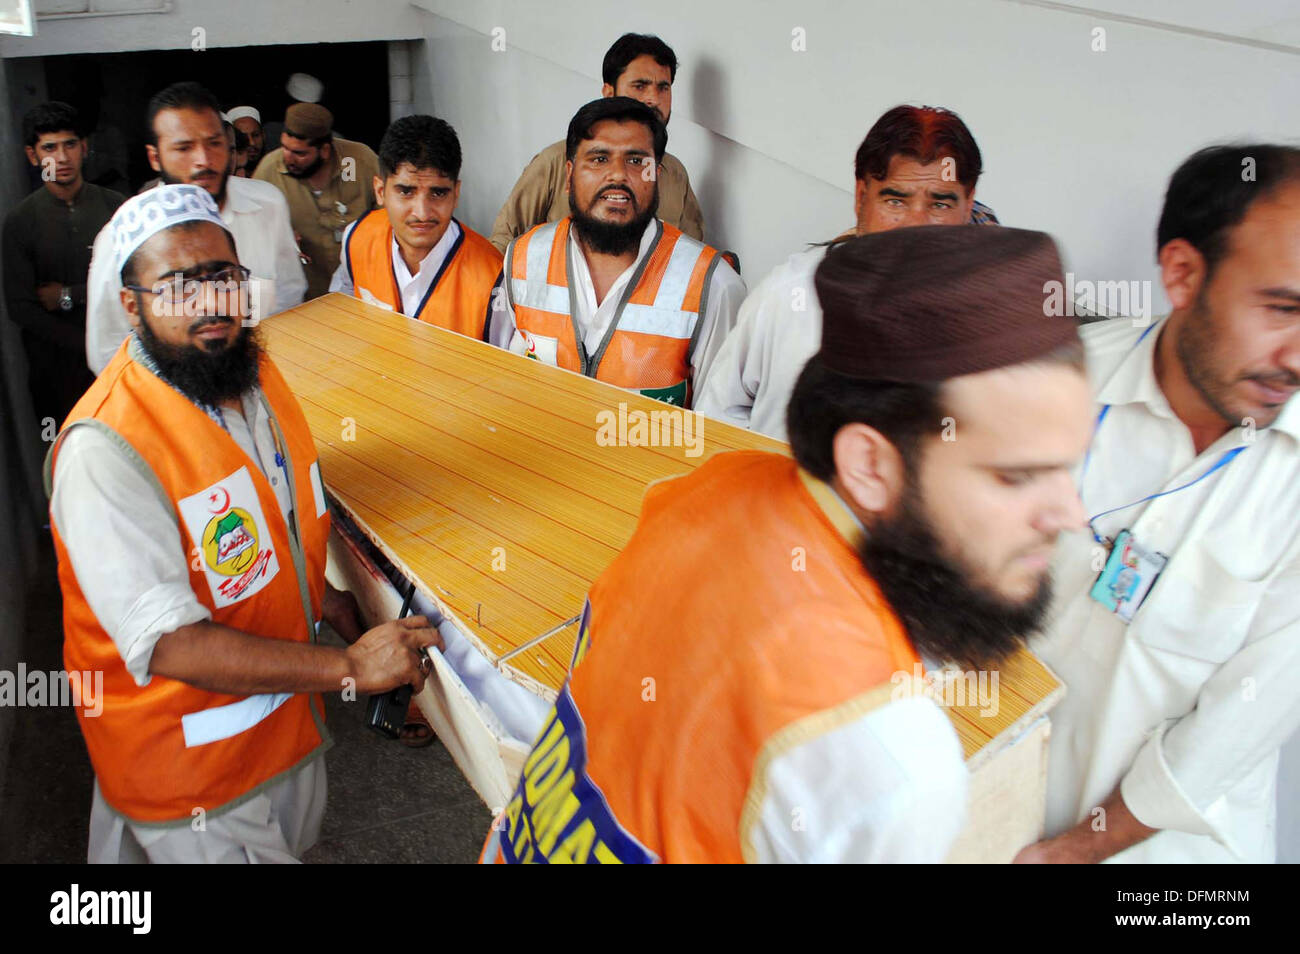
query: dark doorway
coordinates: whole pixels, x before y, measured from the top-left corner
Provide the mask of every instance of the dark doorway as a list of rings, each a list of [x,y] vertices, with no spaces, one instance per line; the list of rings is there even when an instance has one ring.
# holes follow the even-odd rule
[[[42,58],[47,98],[68,102],[78,109],[93,132],[93,161],[86,178],[112,188],[134,190],[157,174],[149,168],[143,147],[146,142],[145,115],[149,97],[167,85],[182,80],[195,80],[210,89],[225,108],[247,104],[259,109],[264,124],[281,124],[285,110],[293,101],[284,88],[291,73],[306,72],[324,83],[321,103],[333,112],[337,132],[344,138],[362,141],[376,149],[389,120],[387,43],[362,42],[216,48],[198,52],[187,50],[51,56]],[[40,185],[33,168],[32,188]],[[267,152],[279,145],[277,141],[267,143]]]

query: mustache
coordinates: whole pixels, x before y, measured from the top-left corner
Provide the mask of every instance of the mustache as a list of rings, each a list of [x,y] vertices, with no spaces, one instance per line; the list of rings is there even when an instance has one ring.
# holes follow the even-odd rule
[[[191,325],[189,331],[192,335],[212,327],[223,327],[233,324],[233,318],[229,317],[205,317]]]
[[[631,201],[635,203],[635,197],[631,190],[626,187],[614,186],[605,189],[599,192],[596,197],[598,199],[610,194],[619,193],[626,195]]]
[[[1059,540],[1060,534],[1052,534],[1049,536],[1041,536],[1037,542],[1023,546],[1012,554],[1012,559],[1015,559],[1028,556],[1046,549],[1051,549],[1055,548]]]
[[[1283,372],[1276,374],[1266,375],[1262,374],[1246,375],[1244,379],[1258,382],[1269,387],[1300,388],[1300,375],[1289,372]]]

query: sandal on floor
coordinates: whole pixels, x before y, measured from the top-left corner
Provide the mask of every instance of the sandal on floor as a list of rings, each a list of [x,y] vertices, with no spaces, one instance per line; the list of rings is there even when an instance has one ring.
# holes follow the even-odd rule
[[[416,704],[412,702],[406,715],[399,739],[404,746],[411,748],[422,748],[431,745],[436,737],[434,731],[422,712]]]

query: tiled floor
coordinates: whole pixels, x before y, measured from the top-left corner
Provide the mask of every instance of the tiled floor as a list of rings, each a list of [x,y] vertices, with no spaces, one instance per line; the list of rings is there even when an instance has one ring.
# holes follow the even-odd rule
[[[490,822],[490,814],[467,783],[440,742],[416,751],[379,737],[363,725],[364,698],[346,704],[337,695],[327,696],[327,722],[336,742],[327,755],[329,799],[320,840],[303,858],[308,863],[371,862],[465,863],[474,861]],[[67,708],[21,709],[13,738],[8,771],[0,795],[0,862],[84,862],[92,780],[88,758],[74,714]],[[39,591],[33,595],[23,659],[29,669],[55,670],[61,667],[61,610],[51,548],[44,555]]]

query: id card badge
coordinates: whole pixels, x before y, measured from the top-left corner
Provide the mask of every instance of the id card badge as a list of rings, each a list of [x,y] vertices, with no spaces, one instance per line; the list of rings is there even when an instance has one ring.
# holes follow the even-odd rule
[[[1107,561],[1090,592],[1090,596],[1128,624],[1147,596],[1167,561],[1166,555],[1148,549],[1137,542],[1130,530],[1126,529],[1118,534]]]

